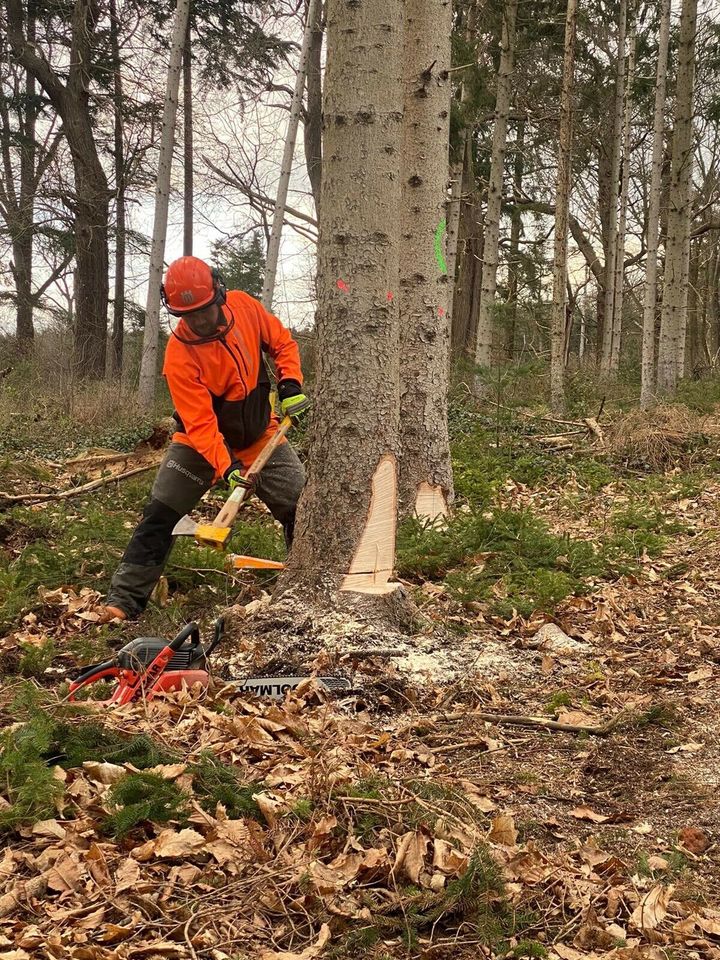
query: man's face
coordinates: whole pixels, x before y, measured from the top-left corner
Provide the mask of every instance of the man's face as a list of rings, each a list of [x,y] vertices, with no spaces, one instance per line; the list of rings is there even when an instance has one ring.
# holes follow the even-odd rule
[[[216,333],[219,328],[226,324],[219,305],[214,303],[200,310],[194,311],[184,316],[186,322],[190,328],[197,336],[202,337],[210,336]]]

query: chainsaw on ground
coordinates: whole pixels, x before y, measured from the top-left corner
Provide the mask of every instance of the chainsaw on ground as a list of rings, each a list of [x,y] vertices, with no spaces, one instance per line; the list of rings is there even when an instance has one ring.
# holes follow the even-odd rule
[[[129,642],[110,660],[85,668],[70,685],[68,699],[74,702],[79,691],[97,682],[115,681],[115,685],[109,698],[103,703],[118,705],[151,698],[158,693],[190,688],[196,684],[206,687],[210,678],[209,657],[224,637],[224,618],[219,618],[215,624],[213,640],[206,646],[202,645],[198,623],[188,623],[170,643],[155,637],[141,637]],[[309,677],[295,676],[262,676],[231,682],[239,691],[282,699],[288,690],[292,690]],[[314,677],[320,686],[333,693],[350,692],[351,684],[344,676]]]

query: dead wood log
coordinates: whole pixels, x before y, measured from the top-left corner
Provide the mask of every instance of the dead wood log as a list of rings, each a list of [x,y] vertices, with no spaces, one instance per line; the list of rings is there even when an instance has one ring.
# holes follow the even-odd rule
[[[0,506],[26,502],[40,502],[54,500],[65,500],[81,494],[90,492],[114,481],[122,480],[145,472],[157,466],[159,459],[150,463],[119,474],[115,474],[100,478],[78,487],[59,492],[39,493],[34,493],[15,495],[0,493]]]

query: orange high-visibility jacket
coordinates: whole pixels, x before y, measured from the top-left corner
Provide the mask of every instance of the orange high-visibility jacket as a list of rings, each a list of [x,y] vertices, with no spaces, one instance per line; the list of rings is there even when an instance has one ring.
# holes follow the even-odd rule
[[[253,297],[241,291],[228,291],[226,304],[221,307],[229,325],[219,331],[221,337],[202,343],[182,318],[167,345],[163,369],[173,401],[178,429],[172,439],[194,447],[222,475],[235,459],[251,460],[236,454],[258,445],[271,424],[270,380],[263,356],[264,351],[274,360],[280,385],[285,380],[296,381],[299,389],[303,381],[298,348],[289,331]]]

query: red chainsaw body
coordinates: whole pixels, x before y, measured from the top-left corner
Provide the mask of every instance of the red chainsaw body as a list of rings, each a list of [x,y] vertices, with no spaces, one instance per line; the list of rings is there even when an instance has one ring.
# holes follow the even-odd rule
[[[209,681],[207,658],[211,648],[204,649],[200,643],[198,625],[193,623],[184,628],[170,644],[157,638],[138,638],[121,649],[114,659],[85,669],[70,686],[68,698],[73,701],[78,691],[98,682],[115,680],[116,684],[109,699],[97,702],[120,705],[143,699],[150,699],[158,693],[190,688],[198,683],[205,687]],[[218,630],[216,642],[221,634]]]

